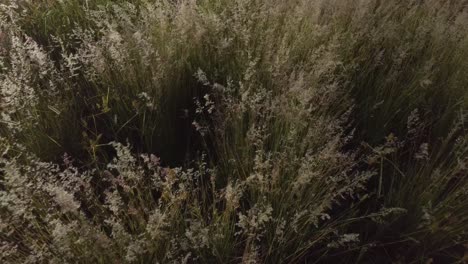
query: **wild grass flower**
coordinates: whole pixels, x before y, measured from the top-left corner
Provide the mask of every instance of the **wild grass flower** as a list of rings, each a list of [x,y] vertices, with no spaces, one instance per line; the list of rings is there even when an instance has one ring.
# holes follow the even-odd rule
[[[468,150],[466,137],[467,83],[467,10],[463,1],[394,1],[358,0],[311,1],[247,0],[115,1],[42,0],[0,2],[0,262],[10,263],[214,263],[286,263],[325,262],[454,262],[465,259],[468,220],[466,171]]]

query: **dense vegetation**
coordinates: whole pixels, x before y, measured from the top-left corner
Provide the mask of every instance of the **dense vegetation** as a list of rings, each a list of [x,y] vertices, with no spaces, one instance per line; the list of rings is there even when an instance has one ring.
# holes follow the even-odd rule
[[[0,0],[0,263],[465,263],[468,259],[468,136],[466,127],[468,104],[468,1],[461,0],[129,0]]]

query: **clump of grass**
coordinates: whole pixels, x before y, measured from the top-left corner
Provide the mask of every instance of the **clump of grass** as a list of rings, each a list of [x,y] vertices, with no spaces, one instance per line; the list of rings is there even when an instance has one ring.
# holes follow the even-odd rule
[[[274,0],[196,1],[49,1],[1,3],[0,8],[0,151],[0,197],[2,261],[9,263],[44,262],[206,263],[211,262],[273,263],[332,262],[463,262],[466,252],[468,218],[466,168],[468,146],[465,127],[467,104],[467,7],[461,2],[435,0],[423,1],[278,1]]]

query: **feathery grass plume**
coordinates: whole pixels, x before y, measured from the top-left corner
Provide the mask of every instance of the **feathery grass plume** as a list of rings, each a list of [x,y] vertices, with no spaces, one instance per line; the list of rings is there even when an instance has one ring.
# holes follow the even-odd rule
[[[10,263],[238,263],[337,263],[360,262],[442,263],[466,261],[468,216],[466,171],[467,153],[466,126],[468,71],[468,12],[466,1],[290,0],[117,0],[76,0],[0,1],[0,262]]]

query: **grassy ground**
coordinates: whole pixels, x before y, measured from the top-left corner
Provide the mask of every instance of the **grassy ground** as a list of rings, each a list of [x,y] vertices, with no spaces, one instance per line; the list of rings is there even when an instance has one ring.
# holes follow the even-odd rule
[[[463,263],[467,261],[468,225],[467,137],[465,124],[468,107],[468,11],[466,1],[336,0],[332,1],[222,0],[143,1],[78,0],[0,1],[0,249],[0,260],[7,263],[432,263]]]

